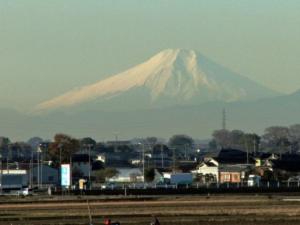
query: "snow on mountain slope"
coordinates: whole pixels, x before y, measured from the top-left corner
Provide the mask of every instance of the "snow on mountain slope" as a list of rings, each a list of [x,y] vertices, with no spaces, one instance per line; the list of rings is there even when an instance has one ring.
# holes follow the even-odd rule
[[[145,103],[154,105],[159,102],[190,103],[196,104],[211,101],[222,101],[229,102],[241,100],[249,100],[266,97],[275,96],[274,92],[217,64],[204,56],[192,50],[168,49],[159,53],[147,61],[128,70],[100,81],[94,84],[75,89],[65,94],[47,101],[43,102],[36,107],[36,111],[45,111],[76,106],[84,103],[101,102],[106,102],[136,90],[142,90],[147,93],[147,99],[140,100]],[[124,101],[130,101],[129,98]]]

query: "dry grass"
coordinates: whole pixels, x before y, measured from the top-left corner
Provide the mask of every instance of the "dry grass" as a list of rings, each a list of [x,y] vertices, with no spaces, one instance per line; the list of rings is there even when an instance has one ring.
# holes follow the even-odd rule
[[[300,224],[300,202],[285,202],[276,197],[272,199],[265,197],[250,196],[246,197],[236,196],[222,196],[206,198],[192,196],[194,197],[170,198],[163,198],[158,200],[140,201],[114,201],[110,202],[95,200],[90,203],[93,218],[95,219],[93,225],[102,224],[103,218],[109,217],[120,221],[122,225],[145,224],[149,224],[152,214],[156,215],[160,218],[163,225],[188,225],[192,224],[219,225],[261,225],[259,224],[285,225]],[[72,202],[66,202],[15,204],[7,203],[0,205],[0,225],[8,224],[19,225],[31,225],[35,224],[44,225],[52,225],[56,224],[65,225],[88,224],[88,212],[86,203]]]

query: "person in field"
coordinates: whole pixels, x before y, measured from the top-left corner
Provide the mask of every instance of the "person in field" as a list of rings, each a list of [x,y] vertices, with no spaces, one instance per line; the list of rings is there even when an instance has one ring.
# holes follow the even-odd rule
[[[157,217],[153,216],[152,221],[150,224],[151,225],[160,225],[160,223]]]
[[[104,225],[111,225],[111,220],[109,219],[105,219],[104,221]]]
[[[110,219],[105,219],[104,221],[104,225],[120,225],[120,222],[114,222],[112,223]]]

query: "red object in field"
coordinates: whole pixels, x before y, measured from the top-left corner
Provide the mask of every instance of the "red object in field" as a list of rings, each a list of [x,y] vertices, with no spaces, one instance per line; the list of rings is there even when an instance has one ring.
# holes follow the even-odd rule
[[[111,220],[109,219],[105,219],[104,221],[104,225],[111,225]]]

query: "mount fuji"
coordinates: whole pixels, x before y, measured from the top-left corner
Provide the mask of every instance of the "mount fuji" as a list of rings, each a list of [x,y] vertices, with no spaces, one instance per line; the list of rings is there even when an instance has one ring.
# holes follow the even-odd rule
[[[198,105],[204,103],[217,101],[229,103],[238,101],[253,100],[276,96],[277,93],[249,79],[231,71],[199,53],[192,50],[172,49],[168,49],[157,54],[145,62],[125,71],[93,84],[74,89],[62,95],[41,103],[35,107],[35,112],[45,112],[57,110],[67,110],[71,108],[98,109],[120,110],[121,109],[140,109],[160,107],[180,105]]]

